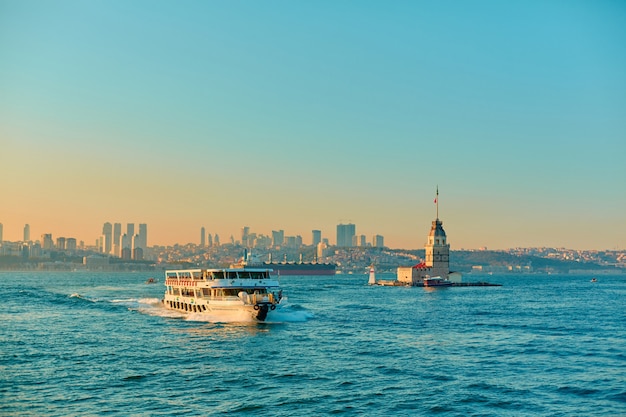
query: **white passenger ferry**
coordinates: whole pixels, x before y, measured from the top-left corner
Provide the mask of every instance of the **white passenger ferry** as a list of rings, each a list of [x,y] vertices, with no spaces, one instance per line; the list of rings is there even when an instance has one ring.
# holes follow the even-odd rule
[[[278,281],[272,278],[269,269],[253,268],[243,266],[220,269],[201,269],[167,270],[165,274],[165,283],[166,289],[163,303],[166,308],[185,313],[198,313],[214,316],[227,315],[231,316],[241,314],[244,319],[251,317],[258,321],[265,321],[280,304],[282,296]]]

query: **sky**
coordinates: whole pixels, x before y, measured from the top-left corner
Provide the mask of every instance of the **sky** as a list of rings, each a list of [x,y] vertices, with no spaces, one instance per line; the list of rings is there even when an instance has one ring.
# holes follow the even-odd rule
[[[357,235],[383,235],[386,247],[410,249],[422,248],[436,214],[435,195],[439,189],[439,214],[452,249],[546,247],[605,250],[626,248],[626,4],[622,1],[366,1],[252,1],[0,0],[0,216],[5,240],[20,241],[27,222],[34,240],[44,233],[95,243],[104,222],[148,223],[148,245],[199,242],[201,226],[224,241],[239,237],[243,226],[260,235],[283,229],[288,236],[301,235],[308,245],[314,228],[334,244],[337,223],[354,223]]]

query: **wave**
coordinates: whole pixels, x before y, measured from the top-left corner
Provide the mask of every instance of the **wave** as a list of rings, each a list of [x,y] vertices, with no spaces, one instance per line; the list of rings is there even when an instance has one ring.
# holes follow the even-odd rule
[[[144,304],[153,305],[160,304],[161,300],[158,298],[130,298],[126,299],[116,299],[110,300],[111,303],[128,304]]]
[[[81,300],[87,301],[88,302],[95,303],[99,301],[99,299],[95,298],[90,298],[85,296],[78,293],[73,293],[69,295],[68,298],[75,298]]]

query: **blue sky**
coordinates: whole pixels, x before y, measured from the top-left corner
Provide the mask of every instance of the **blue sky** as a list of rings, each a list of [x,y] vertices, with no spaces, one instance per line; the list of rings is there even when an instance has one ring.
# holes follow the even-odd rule
[[[148,223],[150,244],[197,241],[201,225],[224,240],[244,226],[264,235],[280,228],[309,242],[311,229],[319,229],[334,243],[336,223],[355,222],[358,234],[382,234],[388,247],[422,248],[435,213],[433,201],[436,185],[440,190],[440,214],[453,249],[482,247],[553,246],[585,249],[625,248],[626,239],[626,5],[620,1],[480,2],[282,1],[0,1],[0,192],[3,202],[0,214],[6,240],[20,240],[23,223],[30,223],[34,235],[72,236],[92,243],[105,221]]]

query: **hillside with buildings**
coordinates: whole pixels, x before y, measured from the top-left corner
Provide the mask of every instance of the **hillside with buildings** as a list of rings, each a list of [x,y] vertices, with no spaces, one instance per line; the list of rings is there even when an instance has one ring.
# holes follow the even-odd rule
[[[128,260],[89,251],[45,251],[36,257],[29,257],[25,251],[0,254],[0,270],[68,270],[125,271],[158,270],[174,267],[216,266],[225,267],[237,261],[243,254],[245,247],[237,244],[227,244],[210,247],[189,244],[169,246],[157,246],[146,249],[146,260]],[[578,251],[550,248],[532,249],[512,249],[505,251],[473,250],[450,250],[450,270],[465,273],[580,273],[591,270],[597,273],[626,273],[626,251]],[[316,248],[309,246],[290,248],[253,249],[259,259],[293,262],[325,262],[337,264],[337,273],[365,273],[370,265],[375,265],[378,272],[395,273],[398,266],[412,266],[425,260],[425,250],[408,250],[370,247],[331,247],[319,258],[316,253]]]

